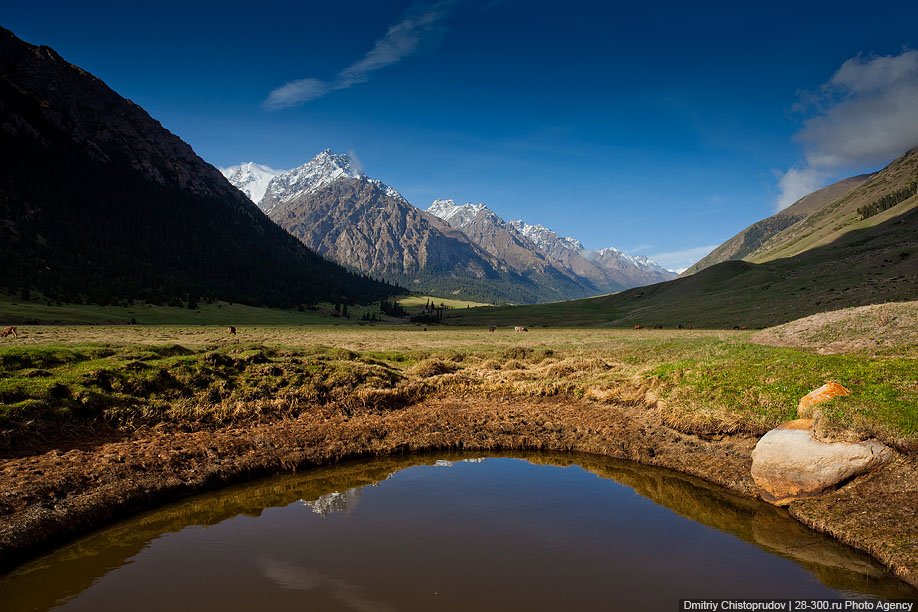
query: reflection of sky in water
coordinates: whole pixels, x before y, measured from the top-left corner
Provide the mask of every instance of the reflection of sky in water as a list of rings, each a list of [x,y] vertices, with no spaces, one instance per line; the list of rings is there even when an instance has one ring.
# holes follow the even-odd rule
[[[732,496],[715,487],[663,470],[586,456],[576,458],[587,469],[571,464],[572,457],[533,455],[530,461],[445,455],[438,461],[423,457],[386,458],[364,463],[352,463],[269,479],[192,498],[111,527],[26,566],[0,584],[0,607],[4,612],[50,609],[57,601],[64,610],[272,610],[532,610],[640,608],[676,609],[680,597],[825,597],[850,592],[915,597],[868,558],[803,528],[782,512],[755,500]]]
[[[315,589],[326,589],[336,599],[357,612],[389,612],[395,609],[390,606],[373,601],[366,598],[361,587],[349,583],[340,579],[329,578],[316,570],[269,558],[262,558],[257,561],[265,576],[282,588],[303,591],[309,591]]]

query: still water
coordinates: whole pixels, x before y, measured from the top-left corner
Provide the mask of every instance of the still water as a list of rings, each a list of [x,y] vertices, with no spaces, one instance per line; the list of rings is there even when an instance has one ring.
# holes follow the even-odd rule
[[[363,612],[453,610],[677,610],[679,598],[876,597],[913,600],[917,593],[862,554],[805,529],[777,509],[673,472],[590,456],[529,454],[515,456],[435,455],[350,463],[261,481],[191,498],[104,529],[0,577],[0,610],[140,611],[155,610],[341,610]]]

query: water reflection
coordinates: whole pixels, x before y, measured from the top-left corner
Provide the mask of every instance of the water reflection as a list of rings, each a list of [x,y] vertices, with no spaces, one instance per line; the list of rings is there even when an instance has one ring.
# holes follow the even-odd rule
[[[252,605],[274,609],[303,609],[304,597],[316,608],[382,612],[397,609],[465,609],[487,593],[477,604],[550,609],[566,602],[582,609],[609,604],[606,581],[621,579],[623,589],[659,590],[654,581],[669,583],[677,596],[780,596],[851,593],[896,599],[916,597],[915,590],[891,576],[869,557],[807,529],[776,508],[671,471],[592,456],[524,453],[516,456],[527,462],[480,458],[462,454],[389,458],[318,469],[302,474],[277,477],[194,497],[104,529],[17,569],[0,581],[0,610],[90,609],[108,602],[114,609],[136,597],[139,586],[173,580],[179,602],[162,593],[132,604],[135,609],[214,607],[240,610]],[[764,574],[745,577],[729,555],[743,561],[760,552],[731,543],[724,533],[791,561],[810,573],[805,575],[764,558],[749,566]],[[699,559],[721,554],[721,577],[698,574]],[[584,582],[574,595],[554,601],[547,594],[552,579],[556,593]],[[591,583],[604,586],[594,597],[584,593]],[[307,506],[313,519],[293,510]],[[764,592],[786,583],[786,592]],[[199,572],[193,582],[181,572]],[[462,592],[474,580],[476,593]],[[537,466],[572,467],[566,471]]]
[[[331,597],[357,612],[391,612],[395,609],[388,605],[370,600],[365,596],[363,587],[351,584],[341,579],[329,577],[314,569],[295,565],[287,562],[269,558],[261,558],[257,563],[266,577],[282,588],[301,591],[308,591],[324,589],[328,591]]]

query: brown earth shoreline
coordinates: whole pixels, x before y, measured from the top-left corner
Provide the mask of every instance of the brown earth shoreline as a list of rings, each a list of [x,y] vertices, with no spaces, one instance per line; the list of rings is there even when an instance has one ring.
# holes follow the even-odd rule
[[[248,426],[189,432],[157,427],[124,440],[104,441],[65,452],[58,450],[0,461],[0,568],[5,570],[35,554],[125,516],[180,497],[264,475],[308,468],[355,457],[439,450],[538,450],[589,453],[673,469],[709,481],[745,496],[757,495],[750,473],[750,455],[758,436],[741,434],[706,437],[683,433],[666,426],[656,411],[584,401],[549,399],[518,399],[451,396],[429,399],[399,410],[349,413],[322,407],[296,418]],[[789,513],[802,523],[872,555],[906,582],[918,588],[918,461],[900,454],[891,463],[827,495],[790,504]]]

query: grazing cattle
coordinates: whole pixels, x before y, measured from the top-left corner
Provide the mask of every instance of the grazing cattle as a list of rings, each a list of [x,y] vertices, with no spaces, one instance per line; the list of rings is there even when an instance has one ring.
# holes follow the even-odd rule
[[[236,334],[236,329],[234,326],[230,326],[227,328],[227,332],[231,335],[235,336]]]
[[[524,326],[517,326],[513,329],[515,329],[515,332],[528,332],[528,329]]]
[[[3,328],[0,332],[0,338],[4,338],[9,336],[13,336],[18,338],[18,332],[16,327],[12,326],[8,326]]]
[[[488,328],[489,333],[490,332],[495,332],[496,330],[496,326],[492,325]]]
[[[733,330],[739,330],[740,328],[740,327],[735,325],[735,326],[732,327]]]
[[[643,329],[643,326],[640,324],[635,324],[632,329],[639,330]]]
[[[677,329],[683,329],[683,325],[682,324],[678,324]]]
[[[654,326],[654,329],[663,329],[663,326],[661,325],[658,325]]]

